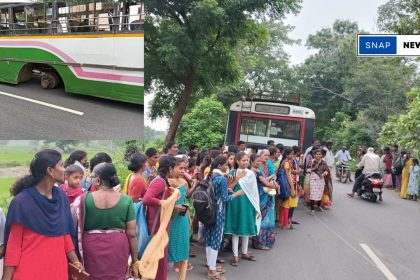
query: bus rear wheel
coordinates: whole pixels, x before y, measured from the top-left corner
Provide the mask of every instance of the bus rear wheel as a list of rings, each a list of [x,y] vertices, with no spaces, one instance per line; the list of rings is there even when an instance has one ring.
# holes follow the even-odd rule
[[[55,88],[59,85],[60,81],[59,77],[58,76],[55,72],[45,72],[41,77],[41,87],[44,89],[51,89]]]

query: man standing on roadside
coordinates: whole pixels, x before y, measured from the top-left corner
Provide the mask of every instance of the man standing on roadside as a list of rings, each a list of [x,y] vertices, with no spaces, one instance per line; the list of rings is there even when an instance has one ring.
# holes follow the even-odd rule
[[[325,161],[327,164],[330,170],[331,178],[333,181],[335,172],[333,172],[334,159],[334,155],[332,151],[333,142],[331,141],[327,141],[326,144],[323,149],[326,151]]]
[[[399,146],[396,144],[395,143],[392,147],[392,153],[391,151],[392,159],[392,167],[396,165],[395,164],[396,162],[399,157],[400,152],[399,151]],[[393,169],[391,173],[392,179],[392,187],[393,189],[397,188],[396,175]]]

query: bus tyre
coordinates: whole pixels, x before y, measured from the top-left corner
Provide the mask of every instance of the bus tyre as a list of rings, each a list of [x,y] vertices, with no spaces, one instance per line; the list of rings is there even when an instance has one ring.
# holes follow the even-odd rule
[[[53,72],[49,72],[44,74],[41,76],[41,87],[44,89],[48,89],[48,88],[52,89],[58,86],[59,82],[59,79],[57,74]]]

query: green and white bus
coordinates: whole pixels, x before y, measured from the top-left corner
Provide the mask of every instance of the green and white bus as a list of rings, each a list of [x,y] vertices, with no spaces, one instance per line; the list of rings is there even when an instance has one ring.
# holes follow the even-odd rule
[[[84,4],[73,2],[63,2],[45,3],[41,1],[34,1],[30,3],[16,3],[0,4],[0,82],[18,84],[31,80],[35,76],[40,76],[40,83],[43,88],[54,88],[61,83],[66,92],[93,96],[125,102],[140,104],[144,103],[144,4],[136,1],[92,1]]]

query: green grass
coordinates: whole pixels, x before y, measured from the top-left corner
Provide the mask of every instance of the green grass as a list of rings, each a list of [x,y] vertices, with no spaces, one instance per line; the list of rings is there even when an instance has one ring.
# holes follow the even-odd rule
[[[10,195],[10,191],[11,185],[15,182],[16,178],[0,178],[0,206],[5,214],[6,216],[8,207],[12,198]]]
[[[9,192],[12,185],[16,180],[16,178],[0,178],[0,196],[7,195],[9,195]]]
[[[28,166],[35,152],[31,147],[25,146],[2,146],[4,147],[0,147],[0,167],[5,167],[24,166]]]

